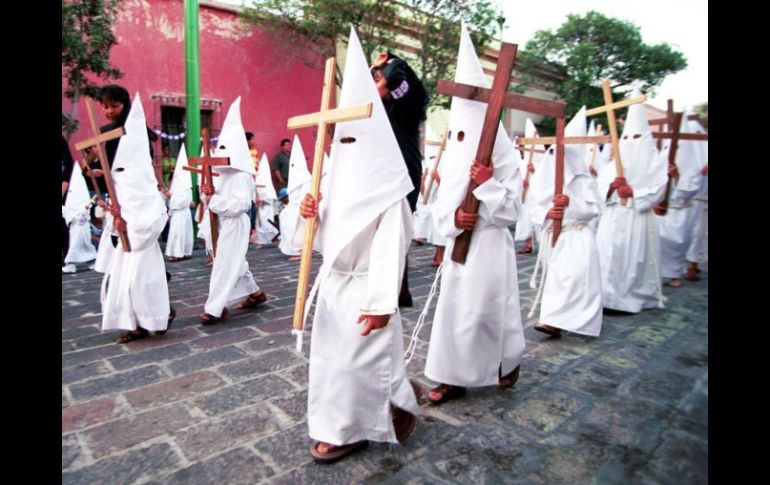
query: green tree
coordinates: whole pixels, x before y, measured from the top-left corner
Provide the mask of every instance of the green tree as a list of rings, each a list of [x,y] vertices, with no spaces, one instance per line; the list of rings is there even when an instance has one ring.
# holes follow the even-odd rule
[[[347,42],[350,25],[355,26],[365,53],[371,61],[375,52],[390,50],[405,58],[420,75],[433,102],[437,102],[435,87],[438,79],[451,79],[459,43],[459,20],[465,20],[473,31],[475,45],[480,49],[492,38],[499,15],[493,9],[490,0],[407,0],[400,2],[389,0],[254,0],[250,6],[244,7],[242,15],[245,20],[272,34],[278,45],[284,46],[284,53],[314,68],[321,68],[325,59],[336,55],[336,45]],[[404,35],[416,41],[415,54],[401,51],[396,43],[398,35]],[[341,75],[338,69],[337,83],[341,85]]]
[[[118,10],[119,0],[62,0],[62,74],[67,82],[64,95],[71,100],[72,106],[70,114],[63,117],[63,124],[67,124],[66,130],[68,139],[77,129],[77,122],[75,118],[77,104],[81,96],[96,97],[100,85],[92,79],[119,79],[123,73],[117,68],[111,65],[109,60],[111,47],[118,42],[112,29]]]
[[[601,86],[604,79],[609,80],[615,101],[626,97],[635,86],[648,95],[654,94],[654,88],[660,85],[667,76],[683,69],[688,65],[684,55],[665,43],[650,45],[643,43],[639,27],[630,22],[607,17],[595,11],[591,11],[582,16],[570,13],[565,22],[555,31],[539,30],[519,54],[517,69],[523,80],[520,91],[530,85],[544,65],[562,72],[563,80],[537,79],[568,103],[567,112],[568,119],[584,105],[589,108],[604,104]],[[555,124],[554,119],[546,118],[540,127],[543,133],[553,133]],[[596,120],[606,125],[607,121]]]

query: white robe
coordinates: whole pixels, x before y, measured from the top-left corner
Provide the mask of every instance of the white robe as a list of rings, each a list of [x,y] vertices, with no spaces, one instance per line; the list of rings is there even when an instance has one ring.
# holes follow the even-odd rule
[[[99,243],[94,269],[97,272],[105,274],[109,271],[112,255],[114,248],[112,244],[111,237],[113,234],[113,218],[110,212],[105,212],[103,227]]]
[[[94,260],[97,256],[97,252],[91,241],[91,231],[89,221],[90,217],[88,208],[75,214],[69,224],[69,231],[70,239],[69,248],[65,259],[65,263],[83,263]]]
[[[257,219],[256,226],[257,240],[258,244],[265,245],[271,244],[274,237],[278,234],[278,230],[268,221],[270,220],[274,222],[274,213],[273,200],[263,200],[257,203]],[[263,206],[260,202],[267,202]]]
[[[168,219],[165,213],[159,214],[148,211],[138,213],[131,220],[127,220],[127,229],[131,252],[124,252],[120,240],[112,252],[110,266],[102,284],[102,330],[122,329],[127,330],[136,330],[137,324],[147,330],[153,331],[166,330],[170,310],[168,289],[164,262],[158,241]],[[113,244],[108,236],[106,244]],[[106,227],[104,232],[110,235]]]
[[[594,337],[600,334],[602,322],[602,298],[599,256],[593,231],[590,227],[590,221],[597,218],[601,212],[601,204],[593,177],[588,174],[580,174],[564,187],[563,192],[571,198],[565,211],[561,232],[555,247],[551,245],[553,220],[546,218],[548,208],[537,205],[533,208],[533,220],[543,221],[548,234],[540,248],[542,260],[546,274],[543,285],[539,322],[571,332]]]
[[[663,307],[663,302],[660,275],[660,245],[652,207],[663,198],[665,187],[665,183],[646,191],[633,187],[634,197],[627,200],[627,206],[620,205],[617,191],[614,190],[598,225],[597,238],[602,276],[603,304],[605,308],[635,313],[647,308]]]
[[[704,264],[708,262],[708,177],[704,176],[702,182],[701,188],[698,193],[693,199],[693,203],[690,209],[693,221],[692,226],[691,242],[686,255],[686,260],[690,262]]]
[[[279,244],[279,248],[282,253],[288,256],[296,256],[301,254],[302,246],[294,244],[294,235],[297,229],[300,216],[299,213],[299,204],[290,200],[289,204],[281,211],[280,216],[281,236]]]
[[[403,199],[392,205],[354,237],[333,262],[325,261],[319,273],[321,277],[312,329],[310,356],[308,397],[308,418],[309,434],[312,439],[338,445],[364,440],[397,443],[390,413],[391,404],[414,414],[419,414],[419,409],[404,366],[402,325],[397,303],[407,250],[412,237],[411,214],[407,201]],[[390,314],[388,325],[364,337],[360,335],[365,326],[355,323],[361,313],[376,315]]]
[[[696,192],[682,191],[672,181],[672,186],[668,209],[665,216],[655,216],[661,247],[661,277],[666,278],[682,278],[685,272],[686,254],[691,243],[692,233],[692,228],[695,222],[695,213],[691,210],[692,206],[691,201]]]
[[[198,230],[197,237],[204,240],[205,248],[206,253],[210,255],[213,251],[213,244],[212,240],[210,219],[209,210],[201,198],[201,203],[204,207],[202,217],[198,224]],[[196,214],[197,212],[199,209],[196,209]]]
[[[502,375],[507,375],[520,364],[525,346],[521,317],[515,252],[512,235],[508,228],[520,215],[520,172],[516,169],[501,181],[493,177],[474,190],[474,194],[481,202],[465,265],[450,260],[455,239],[463,231],[454,225],[455,210],[439,214],[434,205],[433,216],[439,232],[447,239],[440,293],[433,323],[426,364],[425,375],[436,382],[461,386],[485,386],[498,384],[498,371],[502,361]]]
[[[192,194],[190,189],[172,195],[169,202],[169,209],[170,223],[166,246],[166,256],[178,258],[192,255],[193,247],[193,236],[192,217],[189,206],[192,201]]]
[[[210,200],[209,209],[218,215],[219,229],[217,244],[217,251],[212,270],[208,298],[204,306],[204,312],[219,318],[224,308],[246,298],[250,294],[259,291],[259,287],[254,280],[246,257],[250,227],[250,222],[247,213],[254,195],[254,183],[251,175],[245,172],[228,169],[220,172],[220,180],[215,193]]]

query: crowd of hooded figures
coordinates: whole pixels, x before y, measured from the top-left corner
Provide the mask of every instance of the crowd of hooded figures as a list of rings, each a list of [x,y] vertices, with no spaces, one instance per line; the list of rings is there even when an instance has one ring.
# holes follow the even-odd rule
[[[486,104],[454,96],[441,147],[425,145],[421,172],[406,143],[400,110],[421,87],[403,61],[387,54],[369,67],[355,31],[351,32],[338,108],[373,103],[371,117],[338,123],[323,168],[319,198],[311,195],[312,178],[299,137],[292,142],[287,185],[276,195],[265,156],[255,165],[240,117],[240,97],[231,104],[211,157],[228,163],[211,165],[212,178],[199,171],[200,206],[191,211],[193,180],[189,166],[199,158],[180,150],[170,186],[159,189],[152,166],[148,131],[139,94],[130,99],[125,89],[104,89],[100,100],[110,122],[101,132],[123,126],[125,134],[105,144],[118,205],[111,203],[108,191],[92,199],[83,176],[91,169],[73,170],[62,211],[71,239],[66,264],[94,261],[93,268],[104,274],[100,289],[103,330],[122,330],[118,343],[165,334],[176,316],[168,295],[169,278],[158,240],[170,217],[165,253],[171,262],[192,256],[194,218],[213,262],[207,298],[199,316],[203,326],[226,321],[232,311],[255,309],[267,301],[246,260],[251,233],[248,212],[256,200],[259,238],[275,240],[271,203],[281,196],[280,251],[293,259],[302,253],[307,220],[318,221],[312,248],[323,256],[307,305],[315,304],[310,341],[307,418],[313,458],[332,462],[367,446],[370,441],[400,443],[412,432],[424,399],[434,406],[464,396],[468,387],[513,387],[520,376],[525,343],[521,314],[538,317],[535,329],[555,338],[570,333],[599,338],[604,312],[637,313],[649,308],[664,308],[663,281],[674,288],[699,277],[698,265],[707,262],[708,183],[707,142],[680,140],[675,165],[668,162],[669,140],[657,146],[641,104],[629,107],[619,143],[623,172],[619,177],[609,144],[565,145],[562,191],[555,192],[555,148],[537,144],[522,152],[500,125],[488,166],[474,160],[486,111]],[[406,350],[399,307],[405,304],[403,296],[408,248],[413,240],[437,246],[435,279]],[[490,87],[467,32],[462,26],[455,82]],[[424,375],[438,385],[426,392],[405,371],[425,323],[431,323]],[[530,285],[535,291],[533,305],[523,308],[520,301],[515,241],[522,243],[519,252],[538,251]],[[583,137],[597,134],[583,106],[566,125],[564,136]],[[98,252],[90,243],[89,209],[98,198],[105,215]],[[472,228],[472,240],[463,264],[451,258],[457,236]],[[463,204],[471,180],[480,205],[477,213],[465,211]],[[704,133],[697,122],[684,115],[681,132]],[[534,123],[527,119],[525,135],[535,135]],[[554,244],[554,221],[562,226]],[[667,213],[660,205],[668,193]],[[435,305],[432,323],[425,320]],[[427,139],[439,138],[428,128]]]

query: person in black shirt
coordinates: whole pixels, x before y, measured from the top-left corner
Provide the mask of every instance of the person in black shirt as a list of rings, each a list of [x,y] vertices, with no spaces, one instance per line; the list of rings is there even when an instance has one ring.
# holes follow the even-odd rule
[[[379,54],[372,66],[371,71],[401,152],[404,158],[414,189],[406,196],[412,212],[415,211],[421,183],[422,169],[422,157],[419,146],[419,130],[421,122],[425,120],[428,101],[428,95],[420,79],[405,61],[389,52],[384,52]],[[399,302],[400,306],[412,307],[412,299],[408,285],[408,265],[404,271]]]

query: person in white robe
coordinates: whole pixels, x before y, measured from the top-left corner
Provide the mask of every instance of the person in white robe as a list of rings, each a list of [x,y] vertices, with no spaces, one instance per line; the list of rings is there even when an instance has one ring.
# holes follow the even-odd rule
[[[274,202],[277,197],[270,174],[270,166],[267,156],[263,153],[257,173],[256,178],[256,194],[257,220],[256,225],[257,245],[262,246],[271,244],[279,232],[274,223]]]
[[[193,249],[193,234],[192,215],[190,211],[190,206],[192,202],[192,182],[190,173],[181,168],[188,164],[184,144],[182,144],[177,160],[170,189],[169,210],[170,222],[166,245],[166,255],[171,262],[191,257]]]
[[[204,305],[204,312],[199,316],[204,325],[216,323],[227,318],[229,314],[228,307],[240,301],[238,308],[243,309],[255,308],[267,301],[267,296],[256,283],[250,270],[246,255],[249,243],[250,221],[247,213],[254,197],[254,170],[241,120],[239,96],[229,108],[218,142],[218,147],[213,156],[229,158],[229,165],[217,165],[212,167],[218,174],[215,191],[208,184],[201,187],[208,200],[208,209],[216,214],[219,227],[216,251],[211,274],[208,297]]]
[[[71,175],[66,202],[62,207],[62,215],[69,228],[70,243],[65,259],[66,265],[61,268],[63,272],[75,272],[77,263],[85,263],[96,259],[97,252],[91,241],[90,216],[90,208],[93,203],[90,197],[82,172],[78,170],[73,170]]]
[[[518,251],[519,254],[527,254],[532,252],[536,241],[539,245],[539,238],[542,231],[542,226],[537,222],[533,222],[529,215],[531,213],[532,197],[529,188],[530,180],[540,165],[543,157],[544,146],[541,144],[537,144],[533,147],[529,146],[526,148],[533,148],[538,152],[524,152],[524,160],[527,161],[525,171],[522,175],[522,182],[521,193],[523,194],[522,215],[515,224],[514,241],[524,243]],[[525,122],[525,137],[537,137],[538,135],[534,122],[528,117]]]
[[[373,102],[372,117],[336,124],[331,150],[328,182],[319,204],[307,193],[299,211],[304,218],[318,216],[319,225],[314,248],[321,251],[324,260],[317,277],[317,300],[312,327],[308,395],[308,427],[310,436],[315,442],[310,451],[317,461],[333,461],[365,447],[369,441],[396,443],[403,441],[412,431],[419,411],[414,389],[407,378],[403,354],[402,329],[398,300],[406,254],[413,234],[411,212],[406,196],[413,188],[401,152],[370,73],[357,34],[352,28],[338,108]],[[306,223],[303,219],[301,231],[303,235]]]
[[[302,198],[309,191],[312,178],[307,166],[307,160],[299,137],[295,134],[289,161],[289,173],[287,186],[288,198],[288,203],[280,213],[281,229],[281,236],[279,244],[280,251],[288,257],[290,261],[297,261],[302,249],[301,245],[294,242],[294,237],[298,222],[299,214],[299,205]]]
[[[566,144],[564,159],[564,184],[561,195],[554,197],[555,163],[555,146],[550,147],[540,167],[531,177],[530,189],[533,199],[531,218],[545,227],[531,284],[538,289],[529,316],[533,315],[540,300],[540,316],[534,329],[552,336],[560,336],[566,331],[593,337],[599,336],[602,323],[602,305],[601,274],[595,236],[589,223],[601,214],[601,201],[595,181],[583,160],[587,145],[577,144]],[[573,118],[565,128],[565,136],[586,137],[585,106]],[[561,231],[554,247],[553,243],[553,224],[556,219],[561,219]],[[544,269],[538,285],[537,278],[540,266]]]
[[[129,331],[118,338],[117,343],[125,343],[148,336],[150,331],[162,334],[167,330],[176,313],[170,307],[166,270],[158,239],[168,219],[163,200],[158,190],[149,150],[149,144],[144,113],[138,92],[131,106],[125,125],[126,134],[120,138],[111,172],[120,207],[109,206],[113,221],[112,236],[108,242],[114,245],[109,267],[103,279],[101,291],[102,313],[102,330],[124,329]],[[126,252],[117,236],[120,230],[126,230],[131,250]]]
[[[685,279],[692,281],[696,281],[700,279],[698,264],[705,264],[708,260],[708,141],[698,143],[697,148],[702,154],[698,158],[703,164],[700,171],[701,178],[700,189],[693,199],[691,209],[693,222],[691,228],[692,232],[690,245],[686,253],[687,268]],[[694,120],[688,120],[688,132],[695,133],[706,133],[700,123]]]
[[[586,169],[598,186],[598,179],[601,168],[611,162],[610,151],[611,153],[611,144],[606,144],[602,145],[598,144],[587,144],[585,152],[585,163]],[[590,218],[589,225],[594,234],[596,234],[600,217]],[[593,119],[590,123],[587,136],[598,136]],[[603,212],[605,205],[602,198],[599,206]],[[603,171],[608,174],[613,178],[611,171]],[[611,183],[612,179],[606,183]]]
[[[606,201],[606,208],[601,217],[597,231],[597,245],[599,250],[602,279],[603,305],[605,309],[630,313],[637,313],[644,309],[664,306],[661,284],[659,239],[652,209],[663,198],[667,176],[667,163],[658,154],[642,104],[636,104],[629,107],[626,121],[619,144],[624,177],[615,177],[615,163],[608,164],[601,168],[598,179],[599,193]],[[634,90],[631,97],[640,95],[638,90]]]
[[[520,365],[525,345],[521,318],[514,242],[509,228],[521,215],[521,157],[501,125],[498,130],[489,168],[474,160],[487,107],[484,103],[453,97],[449,120],[449,129],[441,187],[431,211],[439,233],[448,239],[441,271],[441,290],[432,327],[425,371],[426,377],[441,384],[428,394],[429,402],[436,404],[464,395],[466,386],[485,386],[497,384],[504,388],[513,386],[518,378]],[[489,88],[489,84],[478,59],[466,28],[463,23],[455,82]],[[465,265],[451,260],[455,239],[467,227],[474,227]],[[480,202],[478,215],[466,214],[461,207],[472,179],[480,185],[473,192]]]
[[[672,287],[680,287],[685,274],[686,264],[686,254],[691,241],[695,213],[691,210],[692,200],[701,188],[701,169],[704,163],[700,158],[702,154],[697,145],[702,142],[690,140],[679,140],[674,165],[667,165],[671,146],[671,140],[663,140],[663,145],[659,155],[665,159],[671,183],[668,210],[664,213],[660,207],[655,208],[657,226],[660,235],[661,253],[661,277],[670,279],[667,284]],[[688,113],[684,112],[682,118],[679,132],[686,133],[688,126],[687,119]]]

